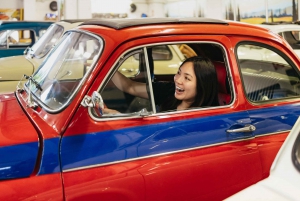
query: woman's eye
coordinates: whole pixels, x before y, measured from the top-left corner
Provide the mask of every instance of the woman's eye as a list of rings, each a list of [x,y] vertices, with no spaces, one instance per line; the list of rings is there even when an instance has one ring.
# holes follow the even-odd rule
[[[184,78],[189,81],[191,80],[187,77]]]

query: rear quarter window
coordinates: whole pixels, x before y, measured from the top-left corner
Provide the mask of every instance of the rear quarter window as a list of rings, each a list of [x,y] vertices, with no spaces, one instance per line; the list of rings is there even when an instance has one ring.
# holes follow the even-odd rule
[[[238,59],[240,70],[242,77],[244,88],[247,98],[252,102],[266,102],[266,101],[292,98],[300,96],[300,80],[298,71],[286,61],[283,57],[272,50],[258,45],[248,44],[243,44],[238,46],[237,51]]]

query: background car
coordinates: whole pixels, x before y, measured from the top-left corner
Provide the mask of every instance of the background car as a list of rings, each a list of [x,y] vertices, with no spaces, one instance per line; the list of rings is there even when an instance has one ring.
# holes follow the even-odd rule
[[[283,37],[291,46],[299,57],[300,59],[300,25],[296,24],[286,23],[266,23],[257,25],[268,29],[275,33],[276,33]]]
[[[26,56],[22,55],[0,58],[0,93],[6,93],[15,91],[17,85],[20,80],[25,74],[29,76],[38,68],[44,59],[47,55],[58,42],[61,37],[62,37],[63,33],[70,29],[74,28],[83,22],[85,20],[65,20],[58,22],[54,23],[50,26],[42,37],[31,47],[27,47],[25,51],[25,55]]]
[[[0,153],[1,157],[0,166],[0,200],[17,199],[98,200],[222,200],[255,183],[269,176],[270,167],[277,153],[300,114],[300,75],[299,71],[300,61],[290,45],[279,35],[270,33],[267,29],[242,23],[202,18],[146,18],[140,19],[93,20],[85,22],[76,28],[66,32],[60,41],[24,85],[20,84],[18,90],[14,93],[0,95]],[[159,60],[154,60],[155,54],[161,52],[164,56],[168,47],[177,47],[185,58],[195,55],[211,59],[216,71],[219,105],[194,107],[184,110],[160,110],[159,96],[153,95],[155,90],[161,90],[154,82],[167,82],[174,87],[174,72],[160,73]],[[119,90],[112,81],[113,74],[127,68],[129,63],[138,68],[137,72],[129,76],[132,80],[145,83],[149,99],[142,99]],[[280,58],[282,62],[266,60],[262,58],[253,59],[253,55],[260,55],[261,50],[270,52]],[[104,106],[121,112],[116,114],[102,113]],[[245,48],[251,49],[253,54],[241,56]],[[178,59],[171,60],[173,56],[167,59],[178,67]],[[192,51],[182,51],[181,46]]]
[[[300,178],[300,117],[295,124],[289,135],[281,148],[274,161],[271,168],[269,177],[253,185],[230,197],[225,200],[227,201],[238,201],[242,200],[246,201],[273,200],[290,201],[295,200],[293,201],[299,200]]]
[[[24,51],[27,47],[31,47],[43,34],[47,29],[53,22],[47,21],[0,21],[0,58],[18,55],[22,55]]]

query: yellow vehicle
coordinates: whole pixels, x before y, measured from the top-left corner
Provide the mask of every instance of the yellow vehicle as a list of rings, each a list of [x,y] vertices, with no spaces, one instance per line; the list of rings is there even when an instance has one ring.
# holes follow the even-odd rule
[[[62,36],[64,32],[73,28],[74,28],[83,22],[85,20],[66,20],[51,24],[51,25],[43,35],[33,46],[28,48],[24,51],[24,55],[13,56],[0,58],[0,93],[7,93],[15,91],[17,85],[19,81],[25,74],[29,76],[34,72],[35,72],[40,65],[48,54],[57,43]]]

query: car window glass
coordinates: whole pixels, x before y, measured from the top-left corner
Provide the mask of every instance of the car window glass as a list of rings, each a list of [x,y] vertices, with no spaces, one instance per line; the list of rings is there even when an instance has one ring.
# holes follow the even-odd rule
[[[136,115],[139,115],[138,112],[145,108],[148,112],[152,111],[150,100],[134,96],[124,92],[118,89],[111,79],[100,92],[102,97],[107,108],[115,110],[121,113],[133,114],[134,116],[136,111]],[[146,69],[145,55],[144,54],[143,49],[138,49],[125,55],[119,62],[117,66],[117,71],[126,77],[134,81],[144,83],[148,86],[148,77]],[[105,117],[109,116],[109,114],[103,116]],[[139,58],[138,60],[135,58]]]
[[[120,58],[117,65],[118,71],[122,73],[125,77],[129,78],[133,81],[147,83],[147,81],[151,79],[151,84],[147,85],[148,99],[133,96],[118,89],[112,80],[107,81],[106,85],[99,91],[107,108],[115,110],[121,113],[130,113],[137,112],[145,108],[149,112],[162,112],[173,111],[175,110],[162,110],[161,106],[167,99],[174,95],[175,91],[174,75],[176,75],[181,64],[185,59],[196,55],[210,58],[217,71],[218,83],[218,97],[219,105],[226,105],[230,104],[232,95],[231,89],[228,79],[224,53],[222,49],[219,45],[204,43],[192,43],[190,44],[175,44],[147,46],[147,56],[143,54],[144,49],[140,49],[138,53],[135,51],[132,53]],[[172,57],[167,60],[155,60],[155,58],[159,49],[167,50],[172,53]],[[152,108],[151,97],[153,98],[155,109]],[[147,73],[146,63],[149,65],[149,73]],[[143,60],[147,58],[147,62]],[[165,94],[170,95],[169,97]],[[149,74],[150,79],[148,77]]]
[[[28,54],[31,54],[39,58],[40,58],[46,55],[57,43],[60,37],[62,36],[64,29],[63,27],[55,24],[54,24],[50,26],[45,34],[32,46],[32,52],[29,51]]]
[[[0,48],[6,48],[7,44],[8,31],[6,30],[4,31],[0,31]]]
[[[10,30],[8,36],[8,40],[9,46],[13,47],[12,48],[16,46],[16,47],[21,46],[26,46],[30,45],[34,42],[33,38],[34,36],[34,32],[30,30]]]
[[[47,58],[48,62],[44,62],[33,76],[33,79],[41,86],[42,90],[40,90],[34,85],[27,85],[35,95],[38,98],[49,108],[53,110],[58,110],[65,106],[72,97],[77,91],[83,79],[87,77],[87,73],[98,58],[102,45],[98,39],[92,36],[85,34],[74,32],[69,33],[70,37],[65,36],[61,43],[56,48],[54,52],[53,50]]]
[[[286,41],[290,44],[293,49],[300,49],[299,38],[299,31],[285,31],[287,32],[283,32],[283,36]]]
[[[299,41],[300,31],[291,31],[292,34],[294,38],[298,41]]]
[[[250,101],[254,102],[267,101],[276,99],[280,99],[294,97],[299,97],[300,89],[299,81],[300,81],[298,72],[281,56],[272,50],[256,45],[244,44],[238,46],[237,50],[239,66],[241,71],[245,91],[247,96]]]
[[[279,36],[283,37],[283,32],[279,32],[278,35],[281,35]]]
[[[172,53],[168,46],[166,45],[157,45],[159,46],[155,46],[152,51],[153,60],[155,61],[160,60],[171,60],[172,58]],[[140,60],[139,59],[138,55],[134,55],[134,57],[136,60]]]
[[[46,33],[47,29],[43,29],[39,30],[39,38],[41,38],[41,36],[42,36]]]

